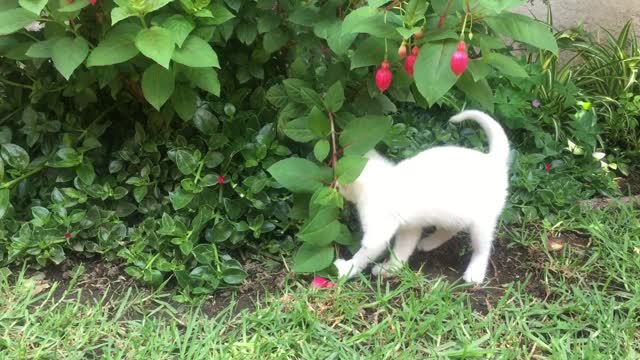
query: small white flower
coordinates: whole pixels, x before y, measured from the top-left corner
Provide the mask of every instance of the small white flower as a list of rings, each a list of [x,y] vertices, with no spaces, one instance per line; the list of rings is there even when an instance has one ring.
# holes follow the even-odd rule
[[[18,62],[18,67],[22,70],[23,70],[27,67],[26,66],[24,63],[20,62]]]
[[[64,24],[68,26],[69,26],[70,22],[67,20],[63,22],[65,23]]]
[[[35,21],[30,24],[24,27],[27,31],[34,32],[38,32],[42,30],[45,26],[45,24],[41,22]]]

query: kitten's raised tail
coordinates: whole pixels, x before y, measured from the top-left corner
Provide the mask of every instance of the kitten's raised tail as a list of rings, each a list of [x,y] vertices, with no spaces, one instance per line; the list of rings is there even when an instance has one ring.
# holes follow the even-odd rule
[[[480,111],[474,110],[465,110],[450,118],[450,122],[455,123],[459,123],[469,119],[476,121],[483,129],[487,134],[489,142],[489,154],[497,160],[506,164],[508,163],[510,151],[508,139],[501,125],[494,119],[490,116]]]

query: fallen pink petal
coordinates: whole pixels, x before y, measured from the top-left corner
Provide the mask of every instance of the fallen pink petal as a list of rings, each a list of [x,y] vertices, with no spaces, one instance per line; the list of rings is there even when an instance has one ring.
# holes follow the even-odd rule
[[[312,280],[311,285],[311,287],[321,289],[326,288],[330,288],[334,287],[335,284],[329,280],[325,278],[318,276],[317,276]]]

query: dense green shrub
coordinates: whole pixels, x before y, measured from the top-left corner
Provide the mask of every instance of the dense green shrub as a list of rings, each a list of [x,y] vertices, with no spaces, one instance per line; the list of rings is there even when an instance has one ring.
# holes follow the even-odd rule
[[[504,11],[523,1],[463,0],[360,1],[200,0],[11,0],[0,3],[0,145],[0,261],[6,264],[33,257],[39,265],[62,262],[69,253],[124,259],[129,274],[156,285],[173,276],[185,293],[208,293],[220,286],[241,282],[245,275],[239,262],[230,257],[239,248],[262,246],[274,239],[289,241],[295,232],[301,243],[292,269],[302,272],[322,271],[332,263],[335,243],[350,245],[355,241],[341,216],[344,201],[335,190],[336,181],[348,182],[356,178],[365,163],[362,154],[381,143],[406,157],[412,151],[407,142],[419,138],[426,127],[391,122],[399,104],[409,103],[441,114],[466,102],[501,115],[520,149],[542,153],[519,158],[518,176],[529,180],[532,169],[544,176],[544,163],[556,157],[575,158],[558,144],[573,137],[579,159],[592,167],[598,133],[592,110],[581,108],[574,93],[566,95],[561,116],[574,121],[554,128],[568,132],[553,137],[552,120],[530,121],[538,116],[531,106],[544,70],[513,57],[501,39],[511,38],[552,59],[559,49],[546,24]],[[467,71],[457,78],[448,65],[459,40],[467,41],[470,59]],[[401,44],[419,49],[413,78],[407,74],[397,52]],[[388,91],[379,92],[373,75],[384,60],[390,61],[393,80]],[[463,140],[482,143],[476,132],[464,132]],[[515,217],[532,212],[518,207]],[[520,198],[517,203],[528,207],[530,199]]]

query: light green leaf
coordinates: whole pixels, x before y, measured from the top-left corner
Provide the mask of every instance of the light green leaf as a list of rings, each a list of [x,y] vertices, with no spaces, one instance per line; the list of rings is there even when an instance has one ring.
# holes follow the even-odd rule
[[[472,74],[474,81],[478,81],[483,79],[487,77],[491,70],[490,66],[485,63],[482,59],[470,59],[468,66],[467,71]]]
[[[363,157],[359,156],[344,156],[337,162],[336,169],[336,175],[340,184],[349,184],[353,182],[358,178],[365,167],[367,163],[367,159]]]
[[[295,193],[297,192],[312,193],[323,185],[323,183],[328,183],[331,179],[331,175],[329,169],[322,168],[308,160],[300,158],[287,158],[276,163],[269,168],[268,171],[280,185]]]
[[[339,80],[328,89],[324,99],[324,104],[328,110],[335,113],[341,109],[345,99],[344,94],[344,90],[342,85]]]
[[[39,15],[46,5],[48,1],[49,0],[19,0],[19,2],[20,6],[38,15]]]
[[[311,131],[314,134],[318,137],[323,137],[329,135],[331,130],[329,120],[326,113],[322,111],[319,108],[315,107],[310,111],[308,118],[308,127]]]
[[[0,189],[0,219],[2,219],[6,213],[9,207],[10,203],[10,190],[5,188],[6,189]]]
[[[77,67],[80,66],[87,56],[89,49],[87,41],[80,37],[73,39],[65,37],[58,40],[55,44],[52,50],[52,58],[54,65],[63,76],[68,80]]]
[[[175,49],[172,57],[174,61],[190,67],[194,67],[198,68],[203,67],[215,67],[220,68],[217,55],[210,45],[204,40],[199,37],[191,35],[187,38],[181,48]]]
[[[457,79],[450,67],[450,59],[456,49],[457,41],[444,41],[439,43],[426,43],[420,50],[415,66],[415,71],[414,76],[416,85],[419,91],[431,106],[444,95],[456,83]]]
[[[342,33],[365,33],[379,38],[398,39],[400,38],[393,25],[385,21],[384,11],[368,6],[363,6],[349,13],[344,19],[342,26]]]
[[[101,66],[117,64],[127,61],[135,57],[139,52],[135,44],[134,35],[136,33],[128,33],[117,28],[116,28],[105,36],[105,37],[91,53],[87,60],[87,66]],[[129,29],[133,32],[138,28],[130,26],[123,27],[123,29]]]
[[[354,52],[351,58],[351,70],[362,67],[369,66],[379,66],[384,59],[384,50],[385,48],[383,39],[373,37],[369,37],[368,39],[364,40]],[[390,51],[388,55],[388,60],[391,64],[400,60],[396,51]],[[399,46],[399,42],[388,41],[388,45],[391,50]]]
[[[136,46],[140,52],[147,57],[152,59],[168,70],[170,61],[174,52],[175,45],[172,34],[166,29],[155,26],[148,29],[144,29],[137,34],[135,41]]]
[[[404,19],[404,23],[411,27],[423,19],[428,7],[428,2],[425,0],[410,0],[405,8],[405,12],[403,17]]]
[[[315,145],[313,150],[315,158],[319,161],[323,161],[328,155],[330,150],[330,146],[329,142],[325,139],[320,139]]]
[[[526,16],[513,13],[503,13],[496,16],[487,17],[485,21],[490,28],[498,33],[506,36],[518,41],[529,44],[538,48],[551,51],[554,55],[558,53],[558,46],[551,30],[548,25],[539,21]]]
[[[345,148],[344,155],[363,155],[375,147],[388,133],[392,126],[392,122],[390,118],[385,116],[365,116],[351,121],[342,132],[339,139],[340,145]]]
[[[162,106],[170,97],[174,91],[175,81],[173,72],[165,69],[156,64],[153,64],[147,68],[143,75],[142,84],[142,88],[145,98],[158,112]]]
[[[26,53],[26,55],[32,58],[51,58],[54,45],[60,38],[56,37],[51,39],[37,42],[30,46]]]
[[[128,18],[133,16],[137,16],[136,12],[128,7],[115,7],[117,8],[113,8],[111,12],[112,26],[121,21]]]
[[[527,77],[529,76],[525,69],[516,61],[512,57],[496,53],[487,53],[485,57],[486,62],[491,65],[499,71],[507,75],[514,77]]]
[[[196,86],[214,95],[220,96],[220,82],[216,70],[212,68],[190,68],[186,70],[186,74],[190,81]]]
[[[195,26],[194,22],[184,16],[179,14],[175,14],[163,22],[162,26],[170,31],[177,46],[181,48],[183,44],[188,35],[194,30]]]
[[[332,264],[334,257],[334,251],[331,246],[321,247],[316,247],[309,244],[303,244],[298,250],[293,260],[293,271],[299,273],[308,273],[322,270],[328,267]]]
[[[0,12],[0,36],[4,35],[8,35],[22,29],[26,26],[30,24],[38,19],[39,15],[25,9],[19,8],[9,10]]]
[[[323,107],[323,102],[321,98],[318,93],[314,90],[310,88],[303,87],[298,90],[300,97],[302,103],[310,107],[314,107],[315,106],[321,108]]]
[[[179,210],[187,206],[192,200],[195,194],[187,192],[180,187],[176,192],[170,192],[169,197],[171,203],[172,203],[174,210]]]

